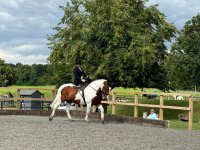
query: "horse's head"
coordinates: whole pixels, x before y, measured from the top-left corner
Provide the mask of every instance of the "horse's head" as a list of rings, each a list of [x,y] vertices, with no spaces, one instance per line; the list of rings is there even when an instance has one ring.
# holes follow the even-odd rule
[[[107,99],[107,97],[109,94],[111,88],[109,86],[108,81],[104,81],[103,84],[103,86],[101,90],[102,90],[102,97],[103,99]]]
[[[101,79],[93,81],[90,85],[89,83],[88,87],[89,87],[96,91],[97,92],[96,94],[99,98],[100,96],[103,101],[103,99],[107,99],[107,97],[109,94],[111,88],[110,88],[107,80],[103,79]]]

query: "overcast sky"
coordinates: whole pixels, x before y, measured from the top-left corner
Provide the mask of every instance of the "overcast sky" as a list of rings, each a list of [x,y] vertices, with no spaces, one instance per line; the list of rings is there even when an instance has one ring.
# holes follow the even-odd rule
[[[0,0],[0,58],[6,61],[6,63],[13,63],[15,64],[19,62],[25,64],[43,64],[47,62],[46,60],[50,53],[50,51],[45,43],[48,43],[47,39],[47,35],[53,34],[52,28],[58,23],[63,14],[62,10],[58,8],[61,5],[65,5],[68,0]],[[165,13],[167,21],[174,24],[178,29],[182,29],[186,21],[190,19],[200,11],[200,0],[150,0],[147,4],[147,6],[154,4],[159,4],[159,8],[161,12]]]

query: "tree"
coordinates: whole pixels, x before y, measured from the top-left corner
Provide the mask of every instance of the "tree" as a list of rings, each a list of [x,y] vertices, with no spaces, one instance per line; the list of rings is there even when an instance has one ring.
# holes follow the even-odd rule
[[[56,34],[49,37],[49,46],[52,51],[49,60],[55,71],[55,76],[58,76],[60,80],[67,82],[72,82],[72,72],[65,69],[66,68],[72,68],[74,61],[81,60],[84,67],[88,74],[92,74],[92,78],[105,78],[122,86],[131,87],[137,86],[142,87],[146,86],[150,87],[152,86],[160,88],[166,87],[165,71],[163,66],[166,53],[165,41],[170,41],[171,37],[174,37],[176,30],[174,26],[165,21],[165,15],[158,10],[155,6],[145,7],[143,0],[89,0],[72,0],[71,3],[61,7],[64,12],[64,15],[59,24],[54,28],[57,32]]]
[[[171,53],[169,56],[167,63],[168,73],[168,77],[171,82],[171,86],[172,86],[177,89],[188,89],[194,88],[195,84],[196,86],[200,85],[200,75],[199,71],[200,65],[200,20],[200,14],[198,14],[195,16],[190,20],[186,22],[184,28],[180,32],[180,36],[177,38],[175,43],[173,44]]]
[[[29,65],[24,65],[19,63],[19,64],[16,65],[17,75],[17,79],[16,84],[19,85],[30,85],[29,82],[31,78],[31,66]]]
[[[12,85],[15,81],[15,72],[11,65],[7,64],[6,64],[4,60],[0,59],[0,86],[7,86]]]
[[[18,63],[15,68],[16,72],[16,84],[19,85],[42,85],[55,84],[55,81],[52,76],[52,69],[50,65],[44,64],[46,65],[41,64],[25,65]]]

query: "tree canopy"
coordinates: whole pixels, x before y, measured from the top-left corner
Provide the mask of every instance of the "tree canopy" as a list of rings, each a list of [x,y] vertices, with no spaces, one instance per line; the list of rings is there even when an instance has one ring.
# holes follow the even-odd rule
[[[0,86],[7,86],[12,85],[12,84],[15,80],[15,73],[11,66],[11,65],[6,64],[5,61],[0,58]]]
[[[55,80],[54,82],[54,78],[52,75],[52,70],[50,65],[37,64],[29,65],[18,63],[16,65],[14,64],[6,64],[4,60],[0,59],[0,86],[9,86],[14,84],[17,85],[45,85],[56,84]]]
[[[86,71],[93,79],[100,78],[104,78],[119,85],[127,87],[153,87],[164,88],[166,84],[164,64],[164,60],[167,49],[165,45],[165,41],[170,41],[172,37],[174,37],[177,31],[175,27],[171,24],[166,22],[165,15],[158,10],[156,5],[148,7],[144,6],[146,1],[140,0],[71,0],[71,2],[66,4],[67,5],[60,8],[64,11],[64,15],[54,30],[56,30],[56,34],[49,36],[49,46],[52,51],[48,59],[54,70],[54,75],[57,81],[63,83],[72,82],[72,69],[75,61],[81,61]]]
[[[172,47],[172,50],[167,59],[167,63],[166,63],[168,70],[168,77],[171,82],[171,86],[172,86],[177,89],[183,89],[194,88],[194,86],[196,86],[200,85],[200,75],[199,71],[200,67],[200,14],[195,15],[194,17],[185,23],[185,24],[184,28],[180,31],[180,35],[176,40]]]

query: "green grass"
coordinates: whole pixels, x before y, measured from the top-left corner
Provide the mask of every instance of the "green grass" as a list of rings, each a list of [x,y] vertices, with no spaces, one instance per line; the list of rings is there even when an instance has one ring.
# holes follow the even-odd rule
[[[17,89],[22,88],[33,88],[37,89],[42,93],[44,94],[45,98],[51,98],[52,96],[52,89],[55,89],[55,86],[51,85],[46,85],[48,86],[16,86],[4,87],[0,87],[0,92],[3,96],[4,95],[8,92],[10,91],[15,97],[17,93]],[[39,90],[41,89],[50,89],[48,90]]]
[[[177,114],[181,113],[184,111],[173,110],[169,110],[165,109],[164,112],[164,120],[166,120],[170,121],[170,128],[177,129],[187,130],[188,128],[188,122],[184,122],[179,120]],[[131,106],[123,106],[117,105],[116,108],[116,114],[118,115],[133,116],[134,114],[134,108]],[[200,119],[197,115],[198,114],[194,113],[194,118],[197,117],[198,117],[198,119],[194,119],[193,124],[193,130],[200,130],[200,121],[198,121],[196,120]],[[142,117],[143,112],[149,112],[149,108],[147,108],[139,107],[139,112],[138,116],[141,117]],[[111,114],[111,106],[109,106],[108,109],[108,114]],[[159,113],[159,111],[155,109],[157,113],[158,111]]]
[[[179,121],[178,114],[188,114],[188,111],[176,110],[168,109],[164,109],[164,120],[169,120],[171,125],[170,128],[181,129],[187,129],[188,127],[188,122]],[[194,104],[193,115],[193,130],[200,130],[200,101],[194,101],[193,106]],[[134,95],[130,95],[130,92],[138,92],[141,90],[139,89],[131,89],[117,88],[113,90],[117,93],[118,92],[122,92],[122,94],[116,96],[122,97],[129,100],[129,102],[133,102],[134,98]],[[116,114],[118,115],[122,115],[133,116],[134,114],[134,107],[132,106],[126,106],[116,105]],[[177,106],[188,107],[189,103],[187,99],[185,100],[179,101],[175,101],[173,97],[165,97],[164,100],[164,105],[173,106]],[[150,104],[154,104],[159,105],[160,101],[159,102],[159,97],[153,100],[149,100],[149,99],[142,97],[144,98],[139,97],[139,103]],[[138,117],[142,117],[144,111],[145,112],[149,112],[150,108],[139,107]],[[153,89],[144,89],[146,92],[153,93]],[[183,91],[179,93],[192,94],[193,94],[193,92],[185,91]],[[108,113],[111,113],[111,106],[109,106],[108,109]],[[155,108],[156,113],[159,113],[159,109]],[[162,93],[162,91],[157,90],[157,94]],[[196,95],[200,95],[199,91]]]
[[[128,88],[118,87],[120,88],[114,88],[113,91],[117,92],[121,92],[125,94],[123,95],[129,95],[130,92],[141,92],[141,89],[139,88]],[[194,96],[195,96],[195,92],[193,91],[188,91],[179,90],[175,91],[170,91],[170,93],[177,93],[192,94]],[[155,93],[154,88],[144,88],[143,91],[146,91],[148,93]],[[156,89],[156,92],[157,94],[164,93],[164,92],[158,89]],[[200,92],[196,92],[196,96],[199,97],[200,97]]]
[[[182,130],[187,130],[188,128],[188,122],[184,122],[179,120],[170,120],[170,128]],[[200,122],[193,122],[193,128],[191,129],[196,130],[200,130]]]

